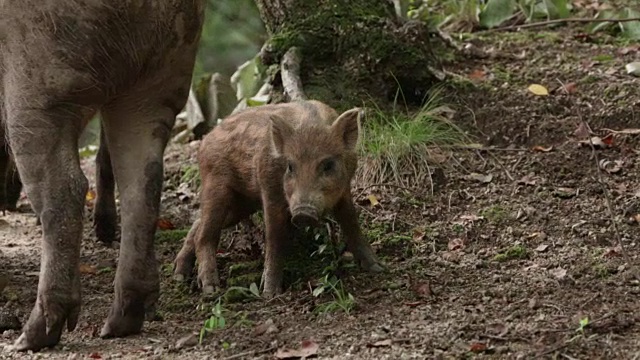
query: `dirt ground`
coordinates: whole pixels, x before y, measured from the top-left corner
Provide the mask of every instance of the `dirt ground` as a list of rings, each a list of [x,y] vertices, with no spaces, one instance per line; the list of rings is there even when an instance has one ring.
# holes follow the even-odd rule
[[[472,79],[473,84],[461,80],[449,99],[457,111],[453,121],[475,134],[477,142],[494,150],[455,149],[443,170],[447,180],[434,193],[390,187],[356,188],[366,234],[390,270],[388,274],[373,276],[351,268],[341,274],[345,289],[355,297],[356,307],[350,312],[314,313],[317,304],[331,300],[329,293],[315,298],[306,282],[322,277],[319,271],[298,282],[298,286],[276,299],[224,303],[226,327],[206,335],[201,345],[188,336],[199,332],[216,299],[204,299],[193,287],[177,284],[171,279],[172,263],[185,231],[160,231],[156,251],[161,262],[162,292],[157,320],[146,323],[142,335],[104,341],[97,336],[112,302],[112,285],[118,250],[97,244],[87,221],[82,257],[83,310],[77,329],[63,334],[60,345],[36,354],[11,352],[6,348],[20,335],[18,330],[6,330],[0,337],[0,358],[113,359],[125,358],[190,359],[272,359],[280,348],[298,349],[303,341],[316,346],[318,359],[533,358],[595,359],[600,358],[633,359],[640,356],[640,300],[638,222],[640,187],[639,134],[616,133],[607,139],[612,130],[639,128],[640,82],[623,70],[626,63],[640,60],[640,45],[629,46],[602,35],[590,38],[577,29],[563,28],[552,32],[540,31],[488,35],[473,42],[498,56],[491,59],[469,60],[447,67],[449,71]],[[0,263],[11,279],[2,296],[5,312],[15,313],[19,322],[25,321],[36,297],[41,231],[27,205],[24,211],[0,217]],[[161,215],[177,229],[188,229],[197,214],[197,197],[184,182],[184,174],[194,163],[196,144],[171,146],[167,153],[166,187]],[[593,150],[575,135],[582,118],[597,137],[606,139],[594,158]],[[222,252],[222,278],[227,279],[228,265],[252,256],[235,246]],[[550,96],[535,96],[526,88],[535,82],[550,89]],[[247,234],[237,230],[226,237],[237,245]],[[94,177],[91,158],[82,163],[91,183]],[[372,193],[380,202],[374,207],[368,199]],[[570,96],[557,88],[563,84],[570,90]],[[253,239],[260,242],[261,231],[256,230]],[[274,326],[267,332],[264,324],[272,321]]]

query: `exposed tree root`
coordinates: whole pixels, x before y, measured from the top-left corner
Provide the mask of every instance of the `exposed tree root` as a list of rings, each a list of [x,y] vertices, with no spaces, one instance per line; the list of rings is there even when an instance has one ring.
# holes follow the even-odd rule
[[[306,100],[307,96],[305,95],[302,82],[300,76],[301,55],[299,49],[296,47],[291,47],[283,56],[281,63],[281,73],[282,85],[285,93],[290,101]]]

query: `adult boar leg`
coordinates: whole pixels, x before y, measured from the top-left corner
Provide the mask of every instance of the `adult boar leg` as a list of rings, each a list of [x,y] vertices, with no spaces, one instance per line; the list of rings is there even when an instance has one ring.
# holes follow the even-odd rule
[[[101,118],[100,143],[98,152],[96,156],[96,197],[94,215],[94,221],[96,237],[102,243],[109,244],[116,239],[117,215],[115,199],[115,183],[109,150],[107,144],[107,140],[105,135],[104,124]]]
[[[189,82],[183,82],[185,91],[173,92],[179,99],[169,99],[153,97],[153,89],[140,89],[105,106],[102,110],[105,131],[112,164],[121,202],[121,241],[118,264],[115,279],[115,297],[109,314],[101,333],[102,338],[125,336],[140,332],[145,316],[145,312],[154,307],[159,295],[159,272],[154,250],[154,238],[159,210],[161,193],[163,182],[163,155],[177,113],[186,100]],[[163,89],[169,94],[171,89]]]
[[[32,105],[18,103],[17,99],[6,99],[7,109],[7,131],[17,167],[33,209],[42,222],[43,235],[41,261],[37,296],[35,305],[21,335],[14,344],[17,350],[35,350],[56,345],[59,341],[65,323],[69,332],[75,328],[81,305],[80,279],[78,266],[83,223],[83,212],[88,183],[80,168],[77,144],[82,119],[86,114],[86,110],[66,103],[60,104],[38,101],[36,96],[25,96],[37,104],[47,104],[46,109],[40,109]]]

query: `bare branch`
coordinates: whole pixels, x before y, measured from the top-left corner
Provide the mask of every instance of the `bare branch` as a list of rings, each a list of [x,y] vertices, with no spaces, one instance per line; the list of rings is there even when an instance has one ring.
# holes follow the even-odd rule
[[[605,22],[623,22],[640,21],[640,18],[629,18],[621,19],[607,18],[599,19],[577,18],[568,18],[564,19],[557,19],[545,21],[526,24],[515,25],[496,28],[477,31],[480,32],[488,32],[507,31],[528,28],[539,27],[563,23],[582,23]]]

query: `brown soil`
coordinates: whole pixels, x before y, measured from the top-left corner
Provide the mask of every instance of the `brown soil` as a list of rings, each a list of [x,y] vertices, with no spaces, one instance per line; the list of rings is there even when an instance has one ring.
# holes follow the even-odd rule
[[[499,358],[633,358],[640,346],[637,222],[628,220],[639,213],[638,135],[615,134],[612,145],[597,150],[598,160],[621,161],[619,171],[599,173],[590,146],[581,146],[574,133],[582,116],[597,136],[607,135],[606,129],[640,128],[637,117],[640,82],[624,72],[624,65],[639,58],[639,47],[626,48],[608,37],[582,38],[579,31],[563,28],[557,32],[534,31],[515,34],[490,34],[473,42],[500,55],[525,55],[522,59],[469,60],[447,69],[463,76],[484,71],[475,86],[462,84],[455,97],[457,112],[454,121],[474,132],[482,145],[498,147],[489,151],[461,150],[454,152],[455,170],[445,169],[447,181],[434,195],[397,189],[371,188],[358,192],[366,231],[382,259],[389,265],[390,273],[375,277],[351,268],[342,275],[345,289],[355,297],[357,305],[351,312],[313,313],[317,304],[331,300],[330,295],[313,297],[306,283],[274,300],[224,304],[226,327],[206,335],[202,344],[176,349],[178,339],[199,332],[215,301],[203,298],[195,289],[171,281],[171,263],[181,244],[181,236],[166,236],[156,244],[162,264],[162,293],[158,320],[146,323],[142,335],[105,341],[96,337],[110,307],[117,250],[96,244],[88,222],[82,253],[83,309],[77,330],[65,333],[59,346],[36,355],[42,358],[208,358],[273,359],[278,348],[298,348],[304,339],[317,343],[320,359],[409,359],[482,357]],[[11,281],[2,294],[5,308],[15,312],[23,323],[35,301],[41,230],[31,212],[9,213],[0,219],[1,269],[8,271]],[[197,198],[181,180],[184,170],[194,164],[195,144],[171,146],[167,153],[167,181],[162,216],[178,228],[188,228],[197,213]],[[561,84],[576,83],[575,91],[569,96],[557,90],[548,96],[534,96],[526,88],[534,82],[553,90]],[[222,254],[224,266],[251,257],[235,247]],[[277,331],[256,335],[255,328],[271,319]],[[3,345],[10,345],[20,333],[9,329],[0,338]],[[29,358],[37,356],[3,351],[0,358]],[[471,173],[493,176],[489,182],[473,180]],[[93,163],[87,159],[84,168],[93,182]],[[372,207],[366,196],[374,193],[381,204]],[[617,242],[620,237],[631,263],[627,263]],[[530,150],[533,146],[552,147],[548,152]],[[243,232],[234,232],[226,240],[237,240]],[[581,319],[588,319],[588,324],[579,332]],[[607,210],[607,193],[614,213]],[[309,277],[321,278],[321,271]],[[260,241],[260,231],[253,238]]]

